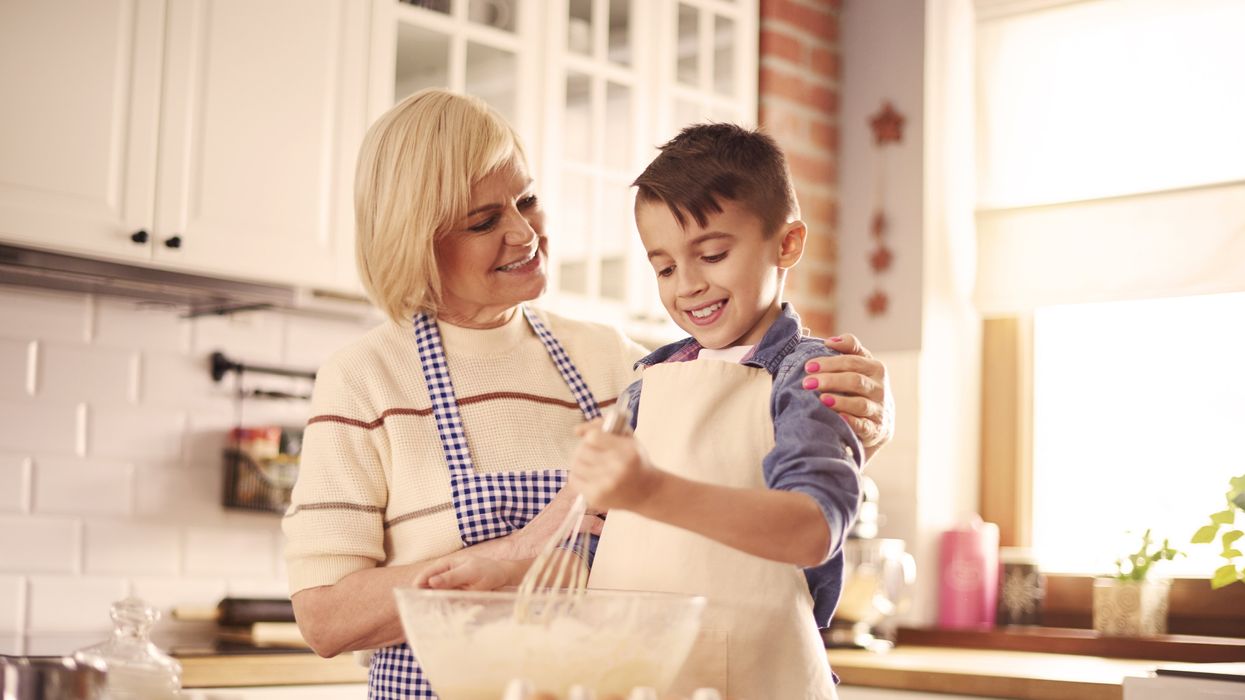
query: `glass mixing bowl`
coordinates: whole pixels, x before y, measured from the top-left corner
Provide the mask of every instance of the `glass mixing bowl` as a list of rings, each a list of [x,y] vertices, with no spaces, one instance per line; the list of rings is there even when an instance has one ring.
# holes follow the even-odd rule
[[[697,636],[705,603],[704,597],[648,592],[589,590],[581,593],[539,594],[532,598],[524,616],[516,615],[516,592],[441,591],[401,587],[394,590],[406,638],[434,690],[442,700],[499,700],[511,679],[527,679],[538,690],[564,698],[572,685],[581,685],[603,694],[627,695],[633,687],[648,686],[662,693],[668,690]]]

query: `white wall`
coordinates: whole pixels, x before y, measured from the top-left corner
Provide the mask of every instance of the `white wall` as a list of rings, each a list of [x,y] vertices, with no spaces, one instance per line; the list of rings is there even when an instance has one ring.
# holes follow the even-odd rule
[[[109,627],[109,603],[133,593],[164,609],[176,604],[214,605],[222,596],[285,596],[279,516],[224,510],[220,504],[222,479],[221,449],[236,418],[231,376],[217,386],[209,376],[208,357],[215,349],[244,362],[315,369],[328,354],[365,330],[366,324],[262,313],[183,320],[170,308],[142,308],[129,301],[0,286],[0,653],[59,653],[94,640]],[[303,425],[309,405],[302,401],[248,401],[241,419],[247,424]],[[309,390],[309,381],[255,377],[248,385],[295,391]]]
[[[842,191],[839,287],[840,327],[858,334],[888,365],[897,411],[897,437],[870,463],[869,474],[878,482],[884,523],[880,535],[905,539],[918,561],[918,591],[907,621],[927,624],[936,617],[936,568],[938,535],[976,508],[980,378],[980,326],[971,303],[973,264],[972,196],[973,192],[971,56],[972,7],[970,0],[845,0],[840,24],[843,38]],[[873,243],[868,224],[880,201],[890,224],[884,239],[896,255],[894,265],[879,281],[891,300],[891,309],[884,316],[869,317],[862,302],[877,284],[867,261]],[[868,120],[888,99],[905,118],[903,142],[876,148]]]

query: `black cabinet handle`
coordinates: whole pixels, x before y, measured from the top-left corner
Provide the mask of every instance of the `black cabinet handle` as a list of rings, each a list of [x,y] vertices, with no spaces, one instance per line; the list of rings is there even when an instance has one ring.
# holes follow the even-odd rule
[[[182,244],[182,240],[180,235],[174,235],[164,241],[165,246],[169,248],[175,249],[180,248]]]
[[[149,239],[149,233],[145,230],[140,230],[131,234],[130,239],[137,244],[143,244],[147,243]]]

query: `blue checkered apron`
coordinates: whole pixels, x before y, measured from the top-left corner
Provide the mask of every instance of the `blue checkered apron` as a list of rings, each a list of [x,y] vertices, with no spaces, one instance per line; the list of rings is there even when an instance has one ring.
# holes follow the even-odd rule
[[[555,469],[479,474],[474,469],[439,334],[435,320],[421,314],[414,317],[414,328],[420,360],[444,454],[449,470],[458,529],[465,547],[502,536],[522,527],[544,508],[566,482],[565,470]],[[436,699],[408,645],[404,643],[376,651],[372,657],[369,675],[369,698],[373,700]],[[598,403],[563,348],[534,313],[525,306],[521,310],[569,388],[586,420],[600,417]]]

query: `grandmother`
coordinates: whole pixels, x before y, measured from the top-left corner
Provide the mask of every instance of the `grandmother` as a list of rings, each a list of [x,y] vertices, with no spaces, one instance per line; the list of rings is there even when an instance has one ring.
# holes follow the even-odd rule
[[[525,566],[567,511],[573,496],[563,489],[577,425],[594,418],[633,381],[633,364],[648,352],[610,326],[568,319],[529,306],[546,288],[547,245],[542,211],[517,134],[495,111],[476,98],[426,89],[398,103],[369,128],[359,155],[355,192],[358,264],[366,289],[391,319],[333,355],[318,373],[293,502],[283,521],[289,582],[296,618],[305,638],[320,656],[370,649],[370,698],[435,698],[404,640],[392,588],[411,584],[439,557],[463,550]],[[835,396],[834,406],[873,451],[891,436],[884,368],[849,336],[830,346],[848,355],[820,358],[819,388]],[[584,524],[599,533],[600,519],[589,515]]]

